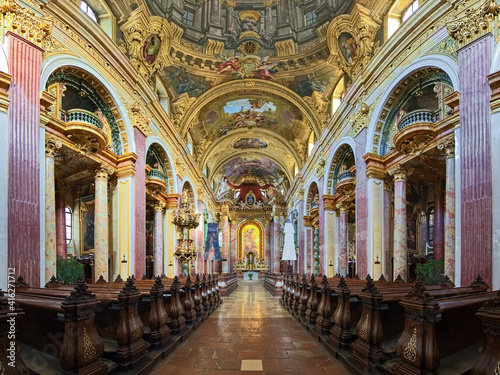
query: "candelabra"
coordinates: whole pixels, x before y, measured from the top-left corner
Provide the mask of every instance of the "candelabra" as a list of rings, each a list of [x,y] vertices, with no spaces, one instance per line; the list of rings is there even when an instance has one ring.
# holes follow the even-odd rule
[[[182,274],[187,275],[189,263],[195,260],[197,256],[197,249],[192,239],[190,239],[190,230],[196,228],[199,224],[201,214],[192,213],[189,202],[183,202],[179,210],[176,211],[174,215],[173,223],[177,228],[177,245],[174,255],[182,265]]]

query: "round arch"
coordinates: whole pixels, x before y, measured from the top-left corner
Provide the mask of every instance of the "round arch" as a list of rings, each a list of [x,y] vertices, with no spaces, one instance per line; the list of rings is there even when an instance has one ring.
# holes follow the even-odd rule
[[[400,72],[396,74],[384,91],[375,108],[368,127],[367,139],[365,153],[369,153],[373,152],[374,139],[376,135],[376,127],[384,107],[389,97],[392,93],[396,86],[400,84],[403,79],[414,71],[424,68],[436,68],[440,69],[447,74],[451,81],[455,91],[459,91],[459,85],[458,66],[457,62],[450,57],[443,55],[427,55],[416,60],[411,64],[405,68],[401,68]]]
[[[146,145],[145,149],[148,151],[152,145],[156,145],[161,148],[164,153],[164,159],[167,174],[169,194],[176,193],[178,192],[178,188],[176,182],[176,175],[175,166],[172,162],[171,154],[170,154],[168,149],[162,140],[157,136],[149,136],[146,140]]]
[[[245,248],[243,232],[246,226],[253,226],[257,227],[258,233],[259,242],[257,252],[257,258],[264,261],[264,227],[259,221],[255,220],[246,220],[241,222],[238,228],[238,259],[243,261],[245,254]]]
[[[314,180],[310,182],[310,183],[307,190],[306,207],[306,215],[310,214],[312,208],[317,207],[312,203],[318,199],[318,202],[316,202],[318,208],[319,206],[319,200],[321,195],[322,195],[319,189],[318,182]]]
[[[236,81],[229,81],[216,86],[208,90],[199,97],[197,99],[194,105],[189,108],[180,125],[181,135],[183,138],[189,129],[189,125],[194,123],[196,117],[199,111],[212,101],[216,97],[230,93],[233,94],[236,92],[246,92],[250,91],[268,93],[274,95],[278,95],[292,104],[299,109],[309,123],[313,131],[318,135],[322,134],[320,122],[316,114],[304,101],[298,94],[293,91],[274,82],[256,79],[247,79]]]
[[[116,89],[100,72],[81,59],[73,56],[63,55],[58,54],[50,57],[42,62],[42,70],[39,89],[41,93],[45,88],[47,82],[51,74],[58,69],[66,66],[71,67],[75,67],[83,70],[94,76],[106,89],[111,96],[118,109],[125,128],[125,132],[129,141],[129,152],[135,152],[136,148],[133,127],[127,113],[125,106]]]
[[[326,177],[324,183],[324,190],[325,194],[333,195],[335,172],[337,163],[344,150],[345,147],[350,147],[355,156],[356,148],[354,139],[350,137],[342,137],[336,145],[331,155],[325,175]]]

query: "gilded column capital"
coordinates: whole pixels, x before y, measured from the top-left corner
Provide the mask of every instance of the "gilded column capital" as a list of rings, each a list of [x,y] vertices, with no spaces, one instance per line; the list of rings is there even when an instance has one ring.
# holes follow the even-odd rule
[[[157,212],[163,212],[163,211],[165,207],[166,206],[164,202],[158,201],[154,204],[154,211]]]
[[[2,0],[0,7],[0,11],[2,14],[6,32],[11,32],[33,43],[43,49],[45,38],[52,32],[52,25],[46,20],[37,16],[30,9],[19,6],[14,0]]]
[[[346,203],[342,202],[337,204],[337,207],[341,215],[342,214],[348,214],[349,210],[349,206]]]
[[[173,193],[175,194],[167,194],[166,208],[167,210],[176,209],[178,205],[178,202],[179,194]]]
[[[446,157],[446,159],[454,158],[455,154],[455,144],[454,139],[449,139],[437,145],[438,149],[442,150]]]
[[[114,173],[113,169],[106,165],[102,164],[101,164],[100,168],[95,171],[95,179],[98,180],[103,180],[107,181],[109,179],[110,175]]]
[[[54,158],[56,150],[62,147],[62,143],[61,141],[54,138],[47,138],[45,142],[45,156],[48,157]]]
[[[410,168],[406,168],[400,165],[398,165],[389,169],[388,172],[394,178],[394,182],[402,181],[406,181],[407,180],[407,176],[411,174],[414,170]]]
[[[500,7],[496,0],[484,0],[480,6],[474,9],[469,8],[461,9],[460,7],[464,2],[459,3],[459,5],[456,9],[456,18],[446,24],[449,35],[459,42],[459,46],[462,47],[470,43],[489,32],[492,32],[492,24],[495,17],[500,11]]]

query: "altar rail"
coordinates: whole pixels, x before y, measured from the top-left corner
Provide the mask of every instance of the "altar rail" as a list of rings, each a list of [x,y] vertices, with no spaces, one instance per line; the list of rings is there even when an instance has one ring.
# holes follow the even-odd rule
[[[265,276],[264,287],[274,296],[282,296],[283,290],[283,276],[279,274],[274,274],[266,273]]]
[[[236,273],[231,273],[227,274],[223,274],[219,276],[218,287],[219,285],[219,292],[221,296],[229,296],[238,286]]]

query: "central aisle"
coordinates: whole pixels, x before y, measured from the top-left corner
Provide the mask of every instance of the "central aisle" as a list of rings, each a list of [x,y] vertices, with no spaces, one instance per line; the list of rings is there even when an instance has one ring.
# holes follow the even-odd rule
[[[239,286],[229,297],[225,297],[221,306],[182,344],[165,360],[154,368],[151,373],[155,375],[210,374],[295,374],[299,375],[320,374],[350,375],[350,373],[341,363],[337,361],[299,325],[279,303],[279,297],[273,297],[264,289],[262,281],[238,281]]]

